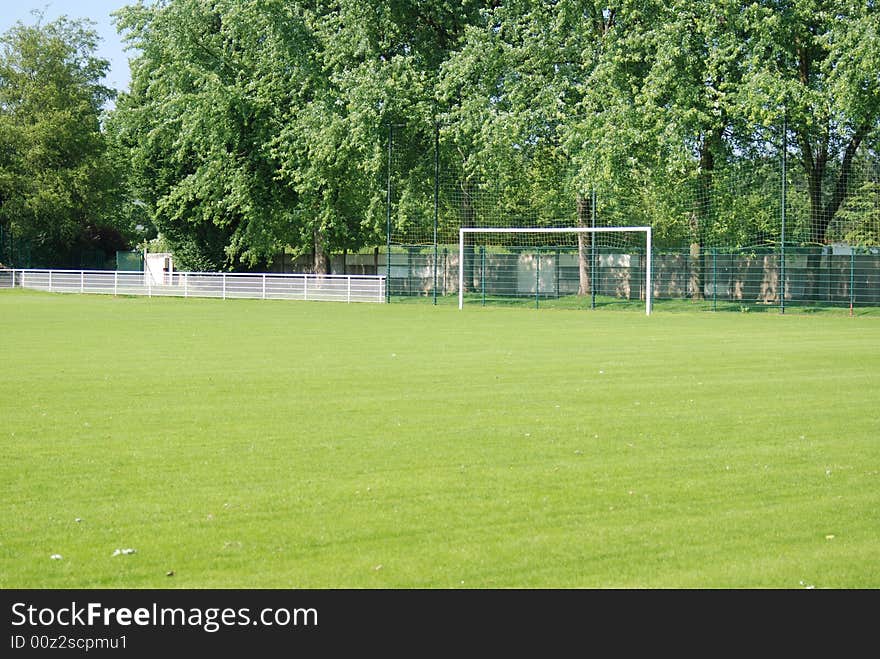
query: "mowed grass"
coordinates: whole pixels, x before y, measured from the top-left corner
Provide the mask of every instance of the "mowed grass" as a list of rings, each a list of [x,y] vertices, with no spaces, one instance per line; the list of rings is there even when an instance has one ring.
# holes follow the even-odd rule
[[[880,319],[797,315],[582,311],[318,303],[124,298],[5,291],[0,294],[0,588],[878,588],[880,578]]]

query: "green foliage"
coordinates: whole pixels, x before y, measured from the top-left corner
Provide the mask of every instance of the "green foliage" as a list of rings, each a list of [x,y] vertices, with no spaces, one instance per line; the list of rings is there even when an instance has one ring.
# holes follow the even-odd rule
[[[391,242],[422,244],[433,241],[435,138],[439,138],[439,232],[445,241],[463,224],[478,222],[542,225],[565,223],[651,224],[658,246],[745,245],[782,239],[781,156],[787,154],[786,240],[815,244],[840,238],[842,223],[866,226],[846,233],[849,239],[869,242],[877,224],[866,205],[850,196],[877,176],[874,168],[880,111],[877,7],[838,0],[795,0],[787,3],[696,0],[601,2],[566,0],[551,3],[399,0],[292,3],[279,0],[170,0],[132,4],[116,12],[119,31],[133,48],[131,88],[106,118],[99,111],[109,92],[99,84],[107,65],[90,55],[95,35],[76,22],[10,33],[20,43],[7,53],[0,141],[0,220],[17,235],[45,245],[69,245],[87,225],[109,224],[143,242],[162,234],[184,269],[232,269],[265,266],[280,251],[314,255],[314,269],[327,269],[327,254],[385,243],[387,179],[391,177]],[[30,87],[9,57],[17,49],[33,60],[39,52],[56,58],[40,85]]]
[[[417,122],[433,116],[433,75],[473,9],[473,3],[439,3],[389,2],[373,6],[358,2],[295,4],[278,0],[201,2],[197,0],[178,0],[172,3],[128,7],[118,13],[119,27],[139,53],[133,62],[132,92],[120,100],[114,126],[133,153],[132,188],[152,212],[154,224],[176,248],[183,268],[194,265],[195,254],[202,253],[201,263],[217,268],[257,265],[288,245],[300,252],[314,252],[318,269],[322,253],[377,244],[384,234],[384,177],[386,132],[383,125],[405,116]]]
[[[184,1],[152,6],[138,5],[118,11],[118,25],[139,55],[133,59],[131,91],[120,98],[110,128],[131,153],[130,195],[146,206],[156,227],[174,246],[180,267],[211,270],[223,269],[238,263],[252,265],[278,251],[294,234],[296,190],[275,180],[281,167],[271,147],[291,102],[292,89],[305,83],[298,70],[284,71],[284,63],[299,35],[298,26],[282,2],[257,3],[266,10],[257,12],[255,3]]]
[[[809,203],[808,240],[815,243],[825,242],[829,238],[827,231],[847,195],[855,157],[860,147],[880,126],[880,84],[877,79],[877,46],[878,10],[874,3],[854,3],[843,0],[797,0],[791,3],[759,2],[751,4],[743,14],[750,46],[744,82],[738,96],[742,108],[753,119],[768,124],[785,120],[794,138],[792,144],[799,165],[805,176]]]
[[[30,244],[38,261],[50,264],[56,263],[76,244],[93,244],[95,234],[112,231],[128,234],[128,227],[118,212],[118,175],[108,154],[108,147],[101,128],[103,106],[114,94],[101,83],[109,64],[94,55],[97,36],[88,22],[71,20],[62,17],[50,23],[30,25],[19,23],[0,37],[0,212],[0,223],[19,240]]]
[[[849,198],[839,213],[835,223],[829,229],[832,239],[840,240],[849,244],[870,247],[880,247],[880,181],[867,181],[852,191]]]

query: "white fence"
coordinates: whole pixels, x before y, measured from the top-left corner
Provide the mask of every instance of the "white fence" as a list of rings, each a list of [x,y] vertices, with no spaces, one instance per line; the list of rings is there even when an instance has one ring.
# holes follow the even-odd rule
[[[59,270],[16,269],[0,271],[0,288],[17,287],[54,292],[149,296],[201,297],[228,299],[269,299],[385,303],[385,276],[345,275],[246,273],[200,273],[176,272],[167,275],[163,283],[157,284],[142,272],[131,271]]]

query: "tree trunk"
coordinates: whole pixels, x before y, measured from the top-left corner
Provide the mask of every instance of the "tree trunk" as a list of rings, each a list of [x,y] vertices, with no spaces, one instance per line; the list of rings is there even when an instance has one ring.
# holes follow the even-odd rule
[[[314,233],[313,267],[314,273],[323,275],[330,274],[330,268],[329,255],[325,252],[324,237],[318,229]]]
[[[704,274],[702,250],[702,242],[698,240],[690,244],[689,255],[689,282],[688,289],[693,300],[702,300],[704,297]]]
[[[807,175],[810,201],[810,241],[816,245],[826,244],[827,240],[826,234],[833,218],[846,198],[854,158],[861,143],[870,131],[870,125],[864,124],[857,129],[844,150],[840,165],[840,169],[834,182],[834,189],[827,203],[823,205],[823,190],[829,155],[829,150],[827,140],[814,148],[808,134],[799,135],[802,154],[802,162]],[[821,250],[815,249],[808,254],[804,297],[808,300],[817,300],[819,292],[819,283],[822,258]]]
[[[591,294],[591,266],[590,255],[593,237],[592,233],[579,232],[577,236],[578,244],[578,269],[579,279],[578,296],[586,296]],[[584,228],[589,227],[589,220],[592,215],[592,202],[590,198],[586,198],[579,193],[576,200],[577,222],[577,228]]]

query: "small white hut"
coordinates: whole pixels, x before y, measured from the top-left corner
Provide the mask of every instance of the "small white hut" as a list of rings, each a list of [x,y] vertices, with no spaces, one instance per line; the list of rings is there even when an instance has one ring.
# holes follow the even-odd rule
[[[144,252],[144,267],[145,283],[152,286],[172,285],[173,273],[173,261],[172,254],[168,253],[150,253]]]

